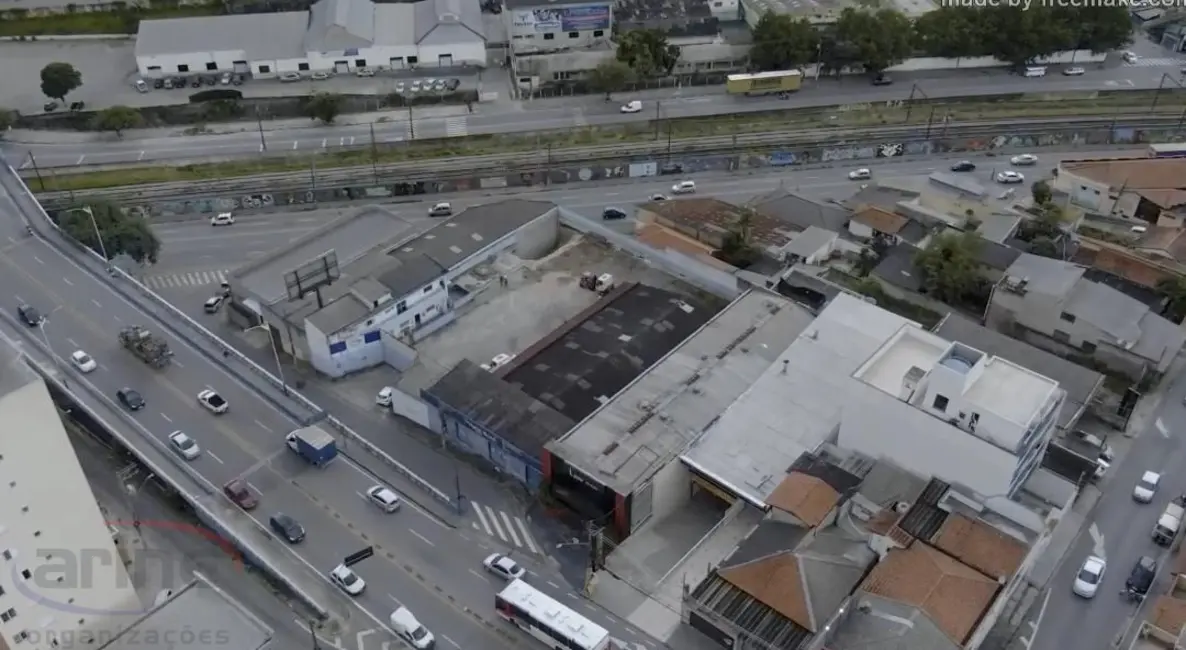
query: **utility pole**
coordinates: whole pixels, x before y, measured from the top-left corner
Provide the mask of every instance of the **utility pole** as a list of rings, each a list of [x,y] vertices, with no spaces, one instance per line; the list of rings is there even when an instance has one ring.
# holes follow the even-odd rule
[[[415,138],[413,108],[411,101],[406,99],[408,103],[407,108],[408,108],[409,124],[408,122],[409,132],[409,139],[414,140]]]
[[[264,131],[262,127],[262,117],[259,110],[257,108],[256,112],[258,133],[259,133],[261,145],[261,152],[267,152],[267,147],[266,140]]]
[[[306,621],[308,625],[312,644],[312,650],[321,650],[318,641],[317,637],[315,633],[314,622],[310,619]]]
[[[660,136],[660,121],[661,101],[656,101],[656,113],[655,118],[654,137],[653,139],[657,141]]]
[[[369,125],[371,143],[372,161],[372,166],[375,183],[378,184],[377,157],[377,145],[374,124],[372,121]]]
[[[924,140],[929,140],[930,135],[933,122],[934,116],[937,106],[932,105],[928,117],[925,134],[924,135]]]
[[[316,193],[317,189],[316,182],[316,154],[312,154],[311,159],[310,175],[311,181],[311,194],[313,198],[313,203],[317,205],[317,197]]]

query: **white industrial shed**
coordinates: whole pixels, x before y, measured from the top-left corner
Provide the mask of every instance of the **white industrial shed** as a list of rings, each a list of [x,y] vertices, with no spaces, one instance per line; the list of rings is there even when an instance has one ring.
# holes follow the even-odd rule
[[[141,21],[134,54],[142,77],[235,72],[266,78],[289,72],[327,72],[348,73],[359,68],[400,69],[486,65],[485,39],[479,0],[425,0],[410,4],[379,4],[366,0],[320,0],[307,11]]]

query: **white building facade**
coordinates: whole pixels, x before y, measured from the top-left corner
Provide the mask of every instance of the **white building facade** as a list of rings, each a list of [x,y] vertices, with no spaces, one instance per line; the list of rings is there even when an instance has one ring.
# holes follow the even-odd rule
[[[5,491],[0,507],[0,647],[45,650],[74,647],[96,647],[139,618],[144,611],[114,543],[114,530],[101,513],[76,457],[57,410],[43,381],[14,355],[0,370],[0,422],[0,489]],[[4,355],[13,355],[11,349],[5,348]]]

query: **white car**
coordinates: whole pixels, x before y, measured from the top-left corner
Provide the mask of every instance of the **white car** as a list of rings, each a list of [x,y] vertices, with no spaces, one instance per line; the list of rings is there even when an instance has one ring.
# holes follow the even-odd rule
[[[168,436],[168,438],[171,446],[177,454],[187,460],[194,460],[200,455],[201,450],[198,444],[186,434],[180,431],[175,431]]]
[[[382,406],[387,407],[392,405],[393,389],[392,387],[386,386],[381,389],[376,396],[376,404]]]
[[[1070,67],[1063,70],[1063,75],[1068,76],[1081,76],[1085,74],[1085,68],[1076,66],[1077,67]]]
[[[499,576],[509,581],[515,580],[520,578],[527,572],[510,558],[504,555],[495,553],[489,556],[483,561],[484,568],[489,572]]]
[[[1122,58],[1126,63],[1133,64],[1137,63],[1141,59],[1138,55],[1131,51],[1126,51],[1122,53]]]
[[[1133,499],[1138,502],[1143,503],[1150,503],[1153,499],[1159,485],[1161,477],[1159,473],[1151,471],[1145,471],[1133,490]]]
[[[229,408],[228,402],[213,390],[207,389],[200,392],[197,397],[200,404],[213,413],[218,414],[226,413]]]
[[[228,212],[220,213],[211,218],[211,225],[216,226],[233,225],[235,221],[232,213]]]
[[[435,204],[429,209],[428,214],[431,217],[446,217],[452,215],[452,211],[451,204],[447,202],[441,202]]]
[[[1038,156],[1031,154],[1021,154],[1013,157],[1009,160],[1011,164],[1021,166],[1030,166],[1035,165],[1038,161]]]
[[[352,596],[358,596],[365,590],[366,584],[357,574],[344,564],[340,564],[330,572],[331,581],[346,593]]]
[[[368,68],[358,68],[355,72],[356,76],[361,77],[371,77],[375,76],[375,70]]]
[[[1016,184],[1023,183],[1025,179],[1021,173],[1010,170],[999,172],[996,176],[996,182],[1003,184]]]
[[[1076,576],[1072,589],[1073,593],[1084,598],[1093,598],[1096,594],[1101,583],[1106,569],[1106,563],[1104,559],[1096,556],[1089,556]]]
[[[671,191],[674,194],[690,194],[695,193],[695,185],[694,181],[688,180],[681,181],[672,186]]]
[[[627,103],[621,106],[620,111],[622,113],[636,113],[641,112],[642,108],[642,101],[635,100]]]
[[[406,92],[406,87],[405,83],[401,81],[396,83],[394,87],[396,94],[402,94]]]
[[[328,80],[330,77],[330,73],[322,71],[312,73],[310,78],[315,81]]]
[[[78,370],[83,373],[88,373],[97,369],[97,364],[94,359],[82,350],[77,350],[71,354],[71,361]]]
[[[849,172],[848,176],[849,180],[866,180],[870,179],[872,175],[870,170],[866,168],[862,168]]]
[[[415,93],[421,90],[421,80],[414,80],[410,82],[409,91]]]
[[[369,488],[366,492],[366,499],[387,513],[392,513],[399,510],[401,504],[398,496],[389,488],[379,485]]]
[[[1101,456],[1096,461],[1096,466],[1091,477],[1094,482],[1102,481],[1106,476],[1110,467],[1110,462]]]

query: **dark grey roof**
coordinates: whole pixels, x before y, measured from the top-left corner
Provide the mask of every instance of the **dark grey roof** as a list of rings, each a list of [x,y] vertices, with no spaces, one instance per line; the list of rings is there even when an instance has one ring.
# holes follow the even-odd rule
[[[794,524],[767,519],[762,521],[738,546],[731,555],[722,562],[720,566],[725,568],[739,565],[783,552],[793,551],[807,534],[808,529]]]
[[[391,250],[388,255],[397,259],[422,255],[427,256],[444,268],[450,269],[500,239],[543,215],[555,207],[551,202],[512,199],[473,207]]]
[[[859,593],[827,644],[828,650],[959,650],[959,646],[944,633],[927,614],[917,607],[864,592]]]
[[[363,319],[371,312],[372,308],[351,293],[344,293],[326,302],[325,307],[303,315],[300,318],[305,318],[321,333],[327,335],[333,334]]]
[[[527,455],[538,456],[546,443],[567,433],[576,424],[572,420],[468,360],[463,360],[430,388],[422,390],[422,394],[429,402],[458,412],[490,433],[503,439]]]
[[[796,472],[811,476],[822,481],[841,495],[849,495],[861,484],[861,478],[841,468],[825,459],[809,452],[800,455],[787,470],[787,473]]]
[[[851,197],[843,201],[844,205],[858,211],[862,206],[869,205],[881,208],[891,212],[897,212],[898,203],[918,197],[920,192],[903,188],[882,186],[875,184],[870,184]]]
[[[1103,375],[1021,341],[984,327],[952,312],[936,328],[935,333],[948,340],[961,342],[992,355],[1000,357],[1057,381],[1062,389],[1067,392],[1067,401],[1059,417],[1059,426],[1065,428],[1073,424],[1073,419],[1083,406],[1088,405],[1103,382]]]
[[[813,226],[827,230],[838,232],[846,226],[852,215],[852,211],[842,205],[815,201],[782,189],[777,189],[771,192],[756,197],[748,202],[747,206],[765,215],[793,226],[799,230],[805,230]]]
[[[568,321],[516,357],[514,361],[498,370],[498,375],[577,422],[581,421],[704,325],[718,311],[688,297],[642,284],[623,284],[597,303]]]
[[[1005,245],[981,238],[981,244],[979,248],[978,258],[981,264],[990,268],[1001,271],[1006,271],[1024,252]]]
[[[1082,455],[1064,447],[1057,440],[1048,445],[1041,463],[1042,467],[1047,469],[1072,482],[1078,484],[1092,476],[1096,468],[1096,459]]]
[[[891,285],[901,288],[907,291],[917,293],[922,290],[922,277],[915,266],[914,259],[919,250],[911,246],[899,245],[890,249],[872,272],[875,276]]]
[[[798,650],[814,637],[810,631],[787,618],[773,608],[754,598],[722,577],[714,570],[691,592],[692,599],[716,615],[750,634],[767,647],[783,650]]]
[[[925,225],[914,219],[908,219],[907,224],[898,232],[898,237],[909,243],[918,245],[930,232]]]
[[[897,524],[901,530],[918,539],[929,540],[940,530],[947,519],[948,512],[938,507],[938,503],[950,489],[950,484],[936,478],[932,478],[905,514]]]
[[[406,255],[395,259],[389,267],[379,273],[375,278],[379,283],[388,289],[393,297],[403,297],[414,291],[421,289],[446,273],[448,269],[444,267],[434,259],[426,255]]]

